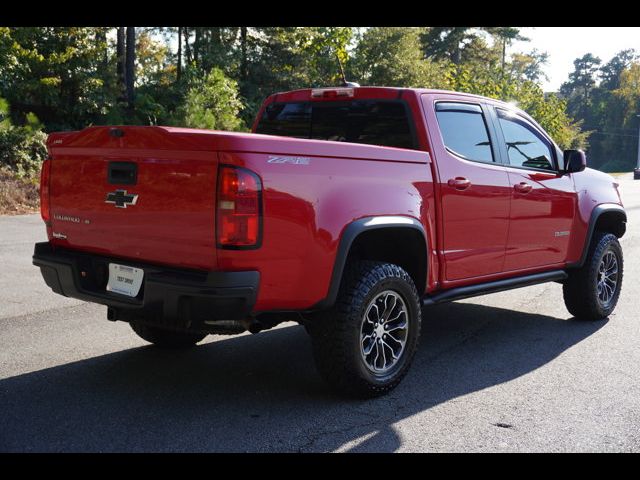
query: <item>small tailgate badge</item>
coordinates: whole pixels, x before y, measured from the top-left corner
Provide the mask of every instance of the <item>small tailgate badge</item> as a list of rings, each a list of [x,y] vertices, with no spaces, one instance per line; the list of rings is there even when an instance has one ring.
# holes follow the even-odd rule
[[[117,190],[114,192],[109,192],[106,197],[105,203],[109,203],[113,204],[118,208],[127,208],[127,206],[132,206],[136,204],[138,199],[138,194],[131,194],[124,190]]]

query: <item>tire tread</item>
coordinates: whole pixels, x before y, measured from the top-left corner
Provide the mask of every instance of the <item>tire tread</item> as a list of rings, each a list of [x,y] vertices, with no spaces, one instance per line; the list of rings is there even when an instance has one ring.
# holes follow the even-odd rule
[[[578,320],[601,320],[605,318],[614,310],[618,300],[622,284],[623,272],[623,260],[621,247],[616,236],[607,232],[596,231],[591,241],[588,255],[582,267],[570,272],[570,276],[563,285],[563,296],[567,310]],[[597,276],[600,260],[606,250],[611,247],[617,250],[619,260],[618,289],[612,302],[607,309],[603,309],[599,303],[596,292],[592,285],[593,279]]]
[[[391,381],[383,385],[373,384],[358,374],[357,370],[348,367],[361,359],[354,358],[361,353],[352,349],[349,339],[354,335],[353,328],[358,330],[354,333],[359,335],[360,319],[359,313],[368,294],[379,282],[391,278],[396,278],[405,282],[410,286],[412,298],[405,300],[417,304],[418,317],[420,317],[420,303],[416,288],[409,274],[402,268],[394,264],[371,261],[359,261],[347,266],[338,297],[333,308],[317,315],[310,327],[314,355],[317,367],[322,377],[335,389],[346,394],[361,397],[372,397],[385,394],[397,386],[405,376],[415,352],[415,347],[408,354],[410,355],[402,369]],[[418,318],[415,345],[420,333],[420,322]]]

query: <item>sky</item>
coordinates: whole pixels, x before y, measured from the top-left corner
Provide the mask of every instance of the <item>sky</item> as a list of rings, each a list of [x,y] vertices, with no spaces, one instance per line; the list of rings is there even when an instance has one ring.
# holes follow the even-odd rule
[[[573,61],[587,53],[591,53],[600,58],[604,64],[610,60],[615,54],[624,49],[633,48],[640,54],[640,27],[521,27],[521,34],[532,41],[526,42],[514,42],[510,48],[509,52],[528,52],[534,49],[549,53],[549,59],[543,69],[550,81],[543,81],[543,90],[548,91],[557,91],[562,83],[566,81],[570,72],[573,71]]]

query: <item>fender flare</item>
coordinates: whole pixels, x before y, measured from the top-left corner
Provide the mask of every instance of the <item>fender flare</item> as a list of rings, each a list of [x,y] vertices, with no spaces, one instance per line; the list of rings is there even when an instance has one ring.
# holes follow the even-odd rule
[[[373,230],[393,228],[404,228],[418,231],[424,240],[426,257],[428,259],[428,239],[423,225],[416,219],[412,217],[398,216],[386,216],[370,216],[361,218],[350,223],[344,228],[340,238],[327,296],[322,300],[316,303],[310,310],[320,310],[329,308],[333,306],[337,298],[348,255],[352,245],[355,240],[360,234]],[[428,278],[428,261],[425,266],[427,270],[425,278]]]
[[[591,213],[583,250],[580,258],[577,262],[567,265],[567,268],[581,268],[584,264],[586,260],[597,221],[600,216],[605,213],[612,212],[621,213],[624,218],[624,222],[626,225],[627,218],[625,209],[620,204],[600,204],[595,207]]]

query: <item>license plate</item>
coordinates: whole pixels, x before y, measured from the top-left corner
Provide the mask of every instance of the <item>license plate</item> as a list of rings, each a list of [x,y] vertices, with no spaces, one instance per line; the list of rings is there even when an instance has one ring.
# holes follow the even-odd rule
[[[109,263],[109,277],[106,289],[108,291],[121,294],[132,297],[136,297],[142,284],[144,270],[119,264]]]

